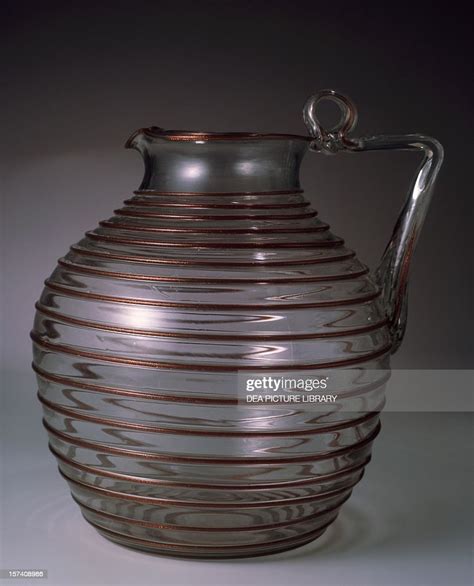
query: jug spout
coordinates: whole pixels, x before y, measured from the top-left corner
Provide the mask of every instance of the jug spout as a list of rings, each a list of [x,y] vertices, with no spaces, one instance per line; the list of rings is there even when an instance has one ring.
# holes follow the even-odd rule
[[[146,138],[147,134],[157,134],[165,130],[157,126],[153,126],[149,128],[141,128],[136,130],[127,140],[124,145],[126,149],[132,149],[136,150],[141,153],[144,152],[147,143]]]
[[[247,133],[217,133],[165,130],[159,127],[141,128],[130,136],[125,146],[137,150],[143,157],[145,168],[144,177],[139,189],[148,191],[198,193],[213,191],[218,192],[254,193],[273,191],[294,191],[300,189],[299,170],[302,159],[309,147],[310,137],[295,135]]]

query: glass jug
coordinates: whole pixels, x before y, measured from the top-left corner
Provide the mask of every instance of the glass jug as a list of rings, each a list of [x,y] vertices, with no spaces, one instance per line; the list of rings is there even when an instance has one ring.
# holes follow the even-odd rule
[[[143,128],[134,133],[125,144],[142,155],[146,171],[140,187],[110,219],[102,221],[64,256],[46,282],[37,309],[33,332],[34,364],[50,447],[83,515],[102,535],[120,544],[152,552],[187,557],[237,557],[276,553],[307,543],[320,536],[333,521],[369,462],[372,443],[378,432],[381,404],[362,413],[328,408],[318,413],[296,405],[242,407],[236,387],[242,373],[305,373],[350,369],[357,378],[369,372],[381,372],[375,386],[381,398],[391,355],[398,347],[405,332],[409,265],[432,194],[434,182],[443,159],[442,148],[436,140],[419,135],[352,138],[357,111],[349,99],[329,89],[308,98],[303,115],[310,134],[210,133]],[[424,157],[376,273],[372,274],[318,216],[304,196],[299,180],[299,166],[308,150],[327,154],[401,148],[423,152]],[[320,100],[334,100],[341,109],[341,121],[329,131],[321,125],[315,112]],[[367,385],[352,391],[359,398],[375,391]]]

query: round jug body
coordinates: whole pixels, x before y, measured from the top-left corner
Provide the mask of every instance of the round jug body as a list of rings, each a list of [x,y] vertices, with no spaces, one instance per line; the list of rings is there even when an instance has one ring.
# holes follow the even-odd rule
[[[321,535],[334,519],[362,475],[379,428],[380,403],[388,369],[391,341],[379,289],[364,266],[311,207],[299,185],[298,170],[308,146],[308,138],[288,135],[173,133],[151,128],[134,134],[127,145],[140,151],[145,161],[145,177],[139,190],[122,207],[70,249],[47,280],[38,305],[33,332],[34,362],[50,447],[84,517],[103,535],[120,544],[152,552],[187,557],[242,557],[274,553],[302,545]],[[354,377],[343,391],[355,397],[353,413],[330,405],[317,411],[301,404],[243,405],[241,383],[246,376],[303,377],[341,370],[351,371]],[[374,385],[360,384],[368,372],[381,372]],[[368,397],[377,408],[363,410]]]

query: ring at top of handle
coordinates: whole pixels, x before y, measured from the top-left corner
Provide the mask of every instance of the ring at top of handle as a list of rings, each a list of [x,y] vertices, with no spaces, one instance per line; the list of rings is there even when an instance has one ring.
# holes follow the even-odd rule
[[[311,149],[331,154],[345,148],[350,148],[351,142],[348,137],[349,133],[353,130],[357,122],[357,108],[350,98],[333,90],[324,89],[309,97],[304,106],[303,111],[303,119],[310,133],[314,138]],[[327,129],[322,125],[317,115],[316,110],[319,103],[324,100],[332,101],[336,103],[340,110],[340,118],[337,124],[331,128]]]

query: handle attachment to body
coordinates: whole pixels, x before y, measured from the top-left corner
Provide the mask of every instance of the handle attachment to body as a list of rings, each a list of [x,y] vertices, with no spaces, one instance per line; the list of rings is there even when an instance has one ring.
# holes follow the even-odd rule
[[[375,279],[382,292],[382,297],[389,320],[392,340],[392,353],[397,350],[405,333],[407,318],[407,290],[410,264],[417,241],[432,198],[435,181],[443,160],[443,147],[437,140],[420,134],[400,135],[389,136],[385,135],[357,138],[348,137],[357,122],[357,109],[350,99],[332,90],[322,90],[308,99],[303,110],[304,121],[313,139],[310,146],[311,150],[328,154],[334,154],[341,151],[350,152],[385,150],[410,150],[423,152],[423,159],[409,189],[408,195],[397,220],[394,229],[375,274]],[[324,129],[316,115],[316,106],[323,100],[330,100],[337,103],[341,111],[341,119],[332,129]]]

